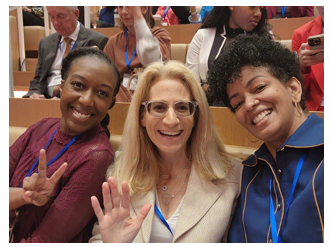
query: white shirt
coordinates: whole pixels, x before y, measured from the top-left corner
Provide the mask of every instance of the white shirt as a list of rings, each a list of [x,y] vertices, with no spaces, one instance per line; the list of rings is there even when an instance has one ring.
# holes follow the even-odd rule
[[[53,87],[56,85],[60,85],[61,83],[61,78],[60,71],[62,62],[62,58],[64,53],[66,49],[66,42],[64,42],[64,36],[61,36],[60,42],[58,46],[57,53],[54,61],[52,65],[48,74],[47,82],[48,86],[47,87],[48,93],[51,97],[53,94]],[[76,41],[78,37],[78,34],[80,30],[80,24],[77,20],[77,25],[75,31],[67,37],[69,37],[72,39],[71,44],[71,48],[72,48]]]
[[[172,243],[173,239],[173,236],[168,229],[157,215],[155,211],[153,218],[152,229],[151,234],[150,243]],[[166,220],[173,234],[175,233],[176,228],[179,216],[179,213],[181,209],[183,202],[185,196],[184,196],[181,201],[179,205],[174,213],[170,218]],[[156,191],[156,204],[160,211],[162,213],[158,198],[158,195]]]

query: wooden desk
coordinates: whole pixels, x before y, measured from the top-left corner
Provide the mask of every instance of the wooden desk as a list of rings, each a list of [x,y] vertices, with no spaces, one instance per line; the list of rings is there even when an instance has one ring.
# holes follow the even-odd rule
[[[179,43],[189,44],[197,31],[200,28],[201,24],[183,24],[179,25],[175,25],[167,26],[162,27],[165,28],[170,34],[171,38],[171,42],[172,44]],[[108,28],[98,28],[94,29],[94,30],[103,34],[107,36],[108,37],[110,37],[122,31],[117,27],[110,27]]]
[[[317,17],[303,17],[299,18],[277,19],[271,19],[267,21],[272,27],[272,32],[276,35],[282,40],[291,40],[292,38],[293,31],[304,24],[312,20]],[[163,27],[170,33],[171,39],[171,43],[182,43],[189,44],[197,31],[200,28],[201,24],[181,24],[179,25],[173,25]],[[116,27],[111,27],[109,28],[97,28],[93,30],[105,34],[108,38],[116,34],[122,30]]]
[[[10,98],[9,101],[9,126],[27,127],[46,117],[61,117],[61,114],[59,106],[59,100],[39,99],[32,99]],[[228,109],[224,107],[211,107],[212,116],[218,132],[223,141],[226,145],[253,147],[258,148],[263,142],[251,143],[247,137],[247,130],[242,127],[236,120],[233,113]],[[109,128],[111,134],[118,135],[122,135],[124,124],[129,106],[129,103],[116,103],[113,109],[109,110],[110,119]],[[324,112],[314,112],[321,117],[324,118]]]
[[[270,19],[267,21],[271,26],[272,24],[272,30],[273,34],[279,36],[279,37],[275,39],[281,38],[279,39],[284,40],[291,40],[292,38],[293,31],[308,22],[316,18],[317,17],[300,17],[302,18],[297,18],[277,19]]]

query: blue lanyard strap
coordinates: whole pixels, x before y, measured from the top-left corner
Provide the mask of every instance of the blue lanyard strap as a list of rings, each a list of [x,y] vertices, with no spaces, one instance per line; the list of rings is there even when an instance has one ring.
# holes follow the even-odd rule
[[[64,153],[72,144],[82,136],[82,134],[80,134],[76,136],[62,149],[52,160],[47,163],[47,168],[50,165]],[[39,156],[38,158],[30,170],[27,175],[27,177],[30,176],[31,173],[35,168],[39,161]],[[55,134],[57,131],[57,129],[56,129],[51,136],[44,148],[46,150],[50,142],[53,138]],[[38,171],[37,172],[38,174]]]
[[[157,215],[163,223],[168,229],[173,236],[173,233],[169,225],[163,216],[161,212],[155,203],[155,211]]]
[[[165,10],[163,15],[162,22],[164,22],[166,16],[171,6],[166,6]]]
[[[136,46],[135,48],[132,56],[131,57],[130,62],[128,59],[127,49],[128,45],[128,39],[127,34],[128,36],[127,32],[128,32],[126,29],[125,36],[126,40],[125,55],[126,64],[129,71],[131,71],[130,66],[131,63],[136,53]]]
[[[270,192],[270,220],[273,243],[280,243],[282,242],[281,237],[283,227],[286,223],[287,216],[288,212],[296,186],[301,172],[304,161],[306,157],[306,154],[302,154],[298,163],[297,166],[292,184],[290,196],[289,196],[285,211],[283,222],[278,237],[277,231],[276,218],[275,218],[273,202],[272,195],[272,174],[270,177],[270,188],[269,186]]]
[[[281,6],[282,17],[283,16],[285,16],[285,14],[287,6]]]
[[[74,43],[70,51],[72,51],[74,48],[76,44],[78,38],[77,38]],[[61,41],[60,43],[59,41],[58,47],[59,45],[60,52],[62,53]],[[79,27],[80,29],[81,25],[79,22]],[[62,44],[64,42],[63,40]]]

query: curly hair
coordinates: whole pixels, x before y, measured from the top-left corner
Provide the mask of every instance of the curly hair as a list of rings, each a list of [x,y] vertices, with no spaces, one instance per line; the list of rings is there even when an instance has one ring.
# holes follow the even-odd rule
[[[243,67],[247,66],[251,66],[256,68],[261,67],[266,69],[271,75],[279,80],[282,84],[286,86],[289,80],[293,77],[297,78],[300,81],[302,89],[302,94],[300,104],[302,110],[306,111],[303,84],[299,64],[296,58],[296,54],[287,49],[279,42],[273,40],[271,34],[266,34],[259,36],[255,34],[249,35],[241,34],[230,41],[224,51],[214,62],[207,75],[207,80],[210,86],[207,93],[209,102],[210,105],[219,106],[223,102],[233,113],[234,111],[227,96],[227,84],[233,83],[236,79],[240,78]]]

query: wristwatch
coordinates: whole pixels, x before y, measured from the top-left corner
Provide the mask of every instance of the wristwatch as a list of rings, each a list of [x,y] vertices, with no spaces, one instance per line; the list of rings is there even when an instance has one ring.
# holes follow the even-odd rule
[[[197,13],[197,11],[193,11],[195,12],[191,12],[190,11],[191,15],[196,15]]]

